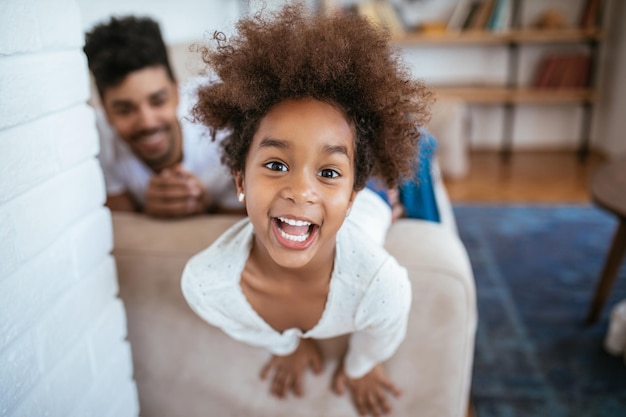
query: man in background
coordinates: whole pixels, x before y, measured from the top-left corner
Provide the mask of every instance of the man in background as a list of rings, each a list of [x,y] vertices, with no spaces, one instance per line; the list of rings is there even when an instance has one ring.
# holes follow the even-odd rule
[[[87,34],[84,49],[100,98],[102,109],[97,109],[97,123],[100,136],[100,150],[99,159],[104,173],[107,192],[106,205],[112,210],[141,211],[156,217],[181,217],[200,213],[221,212],[244,212],[243,205],[237,201],[234,183],[230,174],[220,161],[219,134],[216,141],[211,141],[211,134],[207,128],[191,120],[190,111],[196,101],[194,84],[179,89],[170,65],[158,23],[150,19],[129,16],[121,18],[112,18],[109,22],[97,25]]]

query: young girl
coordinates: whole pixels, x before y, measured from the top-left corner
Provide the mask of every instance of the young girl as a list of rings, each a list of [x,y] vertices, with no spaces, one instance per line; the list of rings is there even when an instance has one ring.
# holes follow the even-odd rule
[[[263,379],[271,375],[271,393],[280,397],[291,391],[301,396],[303,375],[308,367],[319,373],[323,362],[315,340],[351,333],[349,347],[331,383],[335,392],[341,394],[347,387],[360,414],[382,415],[391,411],[387,393],[397,396],[401,392],[388,378],[381,363],[391,357],[405,336],[411,293],[407,272],[382,247],[385,229],[390,223],[390,209],[372,192],[363,188],[372,174],[393,188],[398,178],[411,176],[419,137],[418,126],[426,121],[431,95],[421,83],[412,80],[390,48],[388,36],[361,17],[344,15],[328,16],[309,15],[301,5],[289,5],[267,20],[260,15],[239,21],[236,36],[227,42],[221,34],[216,34],[217,48],[204,50],[204,58],[221,80],[201,89],[194,115],[213,129],[229,129],[233,134],[224,144],[223,159],[234,174],[240,200],[245,203],[249,217],[236,224],[207,249],[190,259],[182,276],[182,290],[190,306],[201,317],[238,340],[268,349],[274,355],[261,371]]]

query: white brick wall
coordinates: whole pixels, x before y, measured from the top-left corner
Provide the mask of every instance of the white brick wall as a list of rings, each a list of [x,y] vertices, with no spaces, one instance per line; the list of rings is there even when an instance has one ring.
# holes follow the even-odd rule
[[[123,304],[116,296],[118,290],[114,262],[109,253],[112,245],[111,213],[103,207],[105,195],[102,173],[95,157],[98,147],[93,111],[85,104],[89,94],[88,70],[82,50],[83,36],[79,10],[75,0],[1,0],[0,6],[0,182],[0,417],[34,416],[138,416],[138,404],[136,388],[133,380],[130,347],[126,340],[126,322]]]

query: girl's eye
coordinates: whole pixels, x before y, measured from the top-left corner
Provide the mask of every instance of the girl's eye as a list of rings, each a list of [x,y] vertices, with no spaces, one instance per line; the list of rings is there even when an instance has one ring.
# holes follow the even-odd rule
[[[330,179],[339,177],[339,173],[335,170],[331,169],[324,169],[320,171],[319,176],[321,177]]]
[[[280,162],[274,161],[273,161],[266,164],[265,165],[267,168],[273,171],[280,171],[285,172],[288,170],[287,169],[286,165]]]

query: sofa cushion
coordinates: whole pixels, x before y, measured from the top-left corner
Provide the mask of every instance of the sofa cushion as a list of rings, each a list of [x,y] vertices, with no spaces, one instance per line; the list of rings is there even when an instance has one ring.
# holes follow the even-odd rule
[[[322,375],[307,374],[305,378],[305,397],[280,400],[269,395],[269,384],[258,377],[260,369],[270,356],[267,351],[237,342],[203,321],[189,309],[180,290],[181,273],[189,257],[203,249],[240,217],[234,216],[200,216],[182,220],[162,221],[131,213],[113,213],[114,249],[120,285],[120,295],[126,305],[128,320],[128,337],[131,343],[142,416],[272,416],[357,416],[348,396],[338,397],[330,392],[330,383],[338,358],[346,347],[346,337],[322,341],[321,346],[326,362]],[[385,247],[408,269],[412,283],[413,301],[407,337],[397,352],[385,365],[391,377],[404,392],[404,397],[392,401],[396,416],[463,416],[466,412],[476,324],[475,295],[472,275],[466,253],[456,234],[441,225],[424,221],[404,219],[392,224]]]

